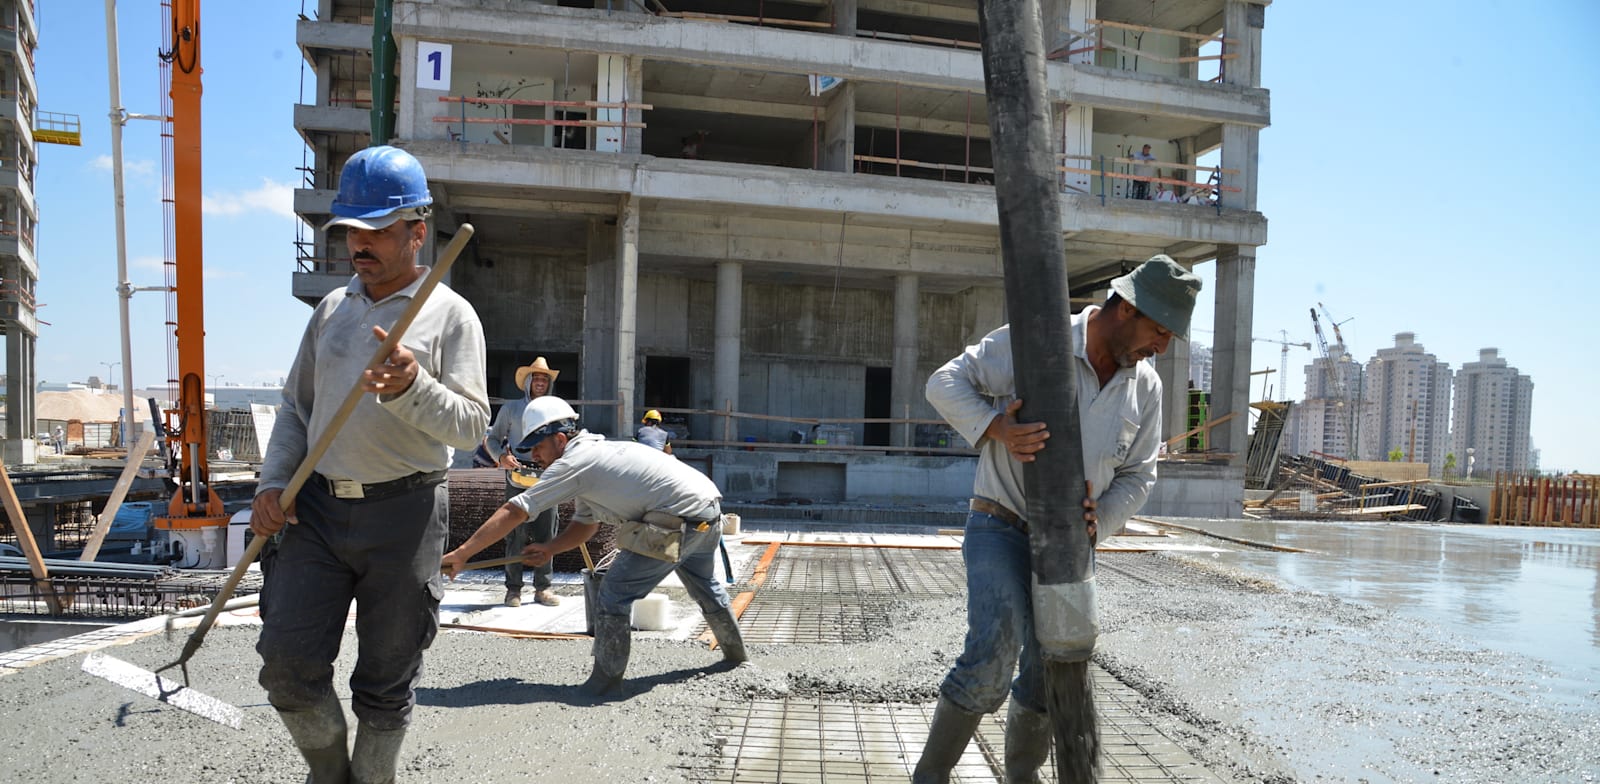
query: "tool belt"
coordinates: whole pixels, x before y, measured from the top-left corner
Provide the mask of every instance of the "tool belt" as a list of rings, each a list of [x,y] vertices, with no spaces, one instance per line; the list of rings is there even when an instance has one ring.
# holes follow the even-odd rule
[[[420,472],[386,482],[367,484],[362,484],[353,480],[342,480],[332,479],[318,473],[312,473],[308,479],[308,483],[317,487],[332,497],[349,501],[372,501],[403,494],[424,486],[434,485],[445,480],[448,471],[441,470],[433,472]]]
[[[626,521],[619,526],[616,542],[617,547],[624,550],[675,564],[680,560],[682,536],[686,530],[706,531],[712,523],[720,523],[721,515],[708,521],[689,520],[670,514],[652,511],[646,513],[641,521]]]
[[[1029,534],[1029,526],[1023,518],[997,502],[981,497],[972,497],[969,502],[969,510],[996,518],[1025,534]]]

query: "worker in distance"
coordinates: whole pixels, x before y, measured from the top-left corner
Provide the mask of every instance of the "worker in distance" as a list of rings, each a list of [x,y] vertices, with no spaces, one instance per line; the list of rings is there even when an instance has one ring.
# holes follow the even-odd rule
[[[443,556],[442,571],[453,578],[463,570],[469,559],[535,513],[574,499],[574,513],[569,526],[550,542],[529,544],[523,551],[525,565],[536,566],[591,539],[602,523],[618,526],[618,555],[601,582],[594,616],[594,669],[579,691],[591,697],[619,695],[631,648],[630,618],[633,603],[647,596],[668,574],[675,573],[700,608],[723,653],[723,661],[736,665],[748,661],[741,631],[731,611],[727,592],[715,575],[714,557],[723,527],[720,492],[706,475],[660,450],[634,441],[612,441],[578,427],[578,413],[560,397],[546,396],[530,401],[525,409],[521,437],[513,450],[542,469],[540,481],[496,510],[465,543]]]

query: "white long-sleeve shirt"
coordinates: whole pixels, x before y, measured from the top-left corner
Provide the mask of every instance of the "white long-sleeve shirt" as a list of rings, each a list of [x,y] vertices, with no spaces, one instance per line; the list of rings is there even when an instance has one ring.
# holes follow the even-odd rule
[[[1098,307],[1090,307],[1072,318],[1072,324],[1085,476],[1091,482],[1097,503],[1098,537],[1103,539],[1121,532],[1129,518],[1142,507],[1156,478],[1156,463],[1160,442],[1162,384],[1154,368],[1142,360],[1133,368],[1120,368],[1102,388],[1085,352],[1086,323]],[[1016,397],[1009,325],[1003,325],[934,372],[927,382],[925,396],[943,418],[981,451],[973,493],[996,502],[1026,518],[1023,465],[1012,457],[1003,443],[983,436],[986,429]]]
[[[327,477],[373,484],[449,467],[452,449],[475,449],[488,424],[489,407],[485,385],[485,344],[481,323],[469,302],[443,284],[437,286],[400,342],[414,353],[419,375],[404,393],[393,397],[364,394],[315,470]],[[375,325],[389,330],[409,305],[426,275],[426,271],[411,285],[376,303],[369,299],[359,278],[328,294],[314,310],[287,380],[257,490],[283,489],[312,444],[326,428],[380,346],[371,329]]]

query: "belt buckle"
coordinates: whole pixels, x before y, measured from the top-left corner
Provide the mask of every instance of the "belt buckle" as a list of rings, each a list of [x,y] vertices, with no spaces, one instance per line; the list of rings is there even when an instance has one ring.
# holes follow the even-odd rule
[[[333,495],[341,499],[359,499],[364,498],[364,489],[362,484],[354,480],[329,480]]]

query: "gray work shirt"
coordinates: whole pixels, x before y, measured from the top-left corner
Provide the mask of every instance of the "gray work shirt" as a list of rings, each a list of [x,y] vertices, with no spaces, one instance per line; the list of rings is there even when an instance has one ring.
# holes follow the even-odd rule
[[[1092,484],[1097,503],[1098,537],[1102,539],[1122,532],[1128,519],[1142,507],[1155,481],[1162,418],[1160,377],[1148,362],[1139,361],[1134,368],[1120,368],[1102,388],[1085,352],[1085,324],[1098,307],[1089,307],[1071,319],[1072,324],[1085,476]],[[983,436],[988,426],[1016,397],[1009,325],[1002,326],[933,373],[926,385],[925,396],[943,418],[981,451],[973,492],[1027,517],[1022,464],[1014,459],[1003,443]]]
[[[453,449],[474,449],[488,423],[484,337],[481,324],[471,304],[444,285],[438,285],[402,338],[402,344],[414,353],[419,373],[409,388],[397,397],[364,394],[314,470],[327,477],[373,484],[449,467]],[[257,491],[284,488],[313,443],[327,427],[381,344],[372,334],[373,325],[389,329],[410,304],[427,271],[409,286],[377,303],[369,299],[359,278],[353,277],[347,287],[329,293],[313,311],[285,386]]]
[[[663,452],[635,442],[605,440],[603,436],[582,431],[570,440],[563,455],[545,468],[539,482],[509,501],[530,516],[569,500],[575,500],[573,522],[614,524],[641,520],[647,512],[661,512],[690,520],[705,520],[720,514],[720,492],[709,478],[692,467]]]
[[[515,447],[523,436],[522,427],[523,415],[530,400],[525,397],[503,403],[496,416],[486,436],[486,451],[497,460],[501,458],[507,450],[501,446],[503,442],[509,442],[510,447]]]
[[[636,430],[636,441],[642,444],[663,451],[671,439],[671,435],[667,430],[655,425],[644,425]]]

